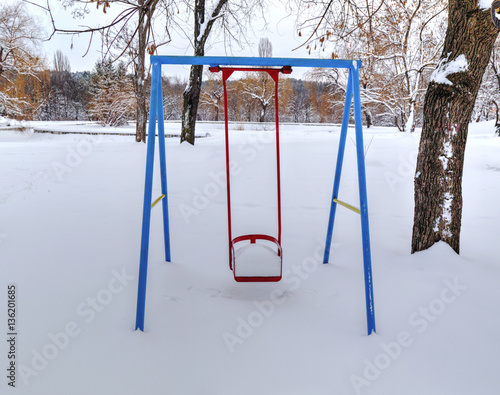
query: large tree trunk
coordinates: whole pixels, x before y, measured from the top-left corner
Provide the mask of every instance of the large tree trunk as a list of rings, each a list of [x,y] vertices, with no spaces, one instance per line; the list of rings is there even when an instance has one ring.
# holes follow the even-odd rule
[[[145,66],[145,59],[147,47],[147,39],[149,28],[150,30],[151,17],[154,12],[157,2],[157,1],[151,2],[148,9],[142,9],[139,11],[138,32],[137,31],[138,42],[137,55],[135,60],[134,58],[134,70],[135,74],[134,83],[134,89],[137,103],[136,112],[136,142],[146,142],[146,130],[148,117],[147,108],[145,82],[146,77]],[[145,6],[145,0],[138,0],[138,4],[141,8]]]
[[[267,108],[267,106],[261,103],[261,109],[259,118],[259,122],[262,123],[265,121],[265,117]]]
[[[478,6],[478,0],[449,0],[449,11],[448,26],[442,56],[430,83],[425,97],[424,110],[424,121],[417,162],[415,181],[415,205],[412,247],[412,253],[426,249],[441,240],[449,244],[459,254],[462,210],[462,173],[468,128],[477,94],[497,36],[499,32],[492,23],[489,10],[481,10]]]
[[[203,71],[203,66],[192,65],[191,68],[189,81],[183,95],[184,98],[183,105],[181,138],[181,142],[185,141],[193,145],[195,141],[195,127],[202,81]],[[198,54],[195,56],[204,56]]]
[[[191,65],[189,80],[183,95],[183,106],[181,132],[181,143],[185,141],[193,145],[195,141],[195,127],[201,89],[203,70],[203,66],[195,65]],[[204,48],[207,37],[206,30],[208,26],[204,27],[205,23],[205,0],[195,0],[194,19],[194,56],[204,56]],[[204,28],[206,31],[200,31]]]
[[[201,89],[203,70],[203,66],[198,66],[192,65],[188,84],[184,93],[184,97],[181,132],[181,142],[186,141],[194,145],[195,137],[195,126]],[[215,21],[220,17],[222,9],[228,0],[219,0],[214,4],[214,8],[211,15],[205,15],[205,0],[195,0],[194,19],[194,56],[204,56],[205,46],[207,40]]]
[[[366,127],[369,128],[371,127],[373,123],[372,120],[372,114],[370,110],[365,110],[365,113]]]
[[[146,142],[146,130],[148,117],[147,116],[147,112],[146,97],[144,92],[144,88],[142,86],[137,93],[137,100],[136,123],[136,142]]]
[[[141,35],[139,31],[139,51],[136,66],[134,83],[135,81],[135,93],[137,105],[136,112],[136,142],[146,142],[147,111],[146,99],[145,84],[145,40],[144,43],[144,49],[141,48]]]

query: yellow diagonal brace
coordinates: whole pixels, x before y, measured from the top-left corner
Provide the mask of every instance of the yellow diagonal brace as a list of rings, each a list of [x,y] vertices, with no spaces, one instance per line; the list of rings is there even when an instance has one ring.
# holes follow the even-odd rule
[[[361,213],[359,209],[351,205],[339,200],[335,198],[334,197],[333,201],[338,204],[346,208],[351,210],[356,213],[359,214]]]
[[[163,194],[152,203],[151,208],[152,208],[156,205],[164,198],[165,198],[165,194]]]

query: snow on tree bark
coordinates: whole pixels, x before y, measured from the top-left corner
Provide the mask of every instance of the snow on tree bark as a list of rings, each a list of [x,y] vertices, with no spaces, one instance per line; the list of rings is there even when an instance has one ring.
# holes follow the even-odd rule
[[[496,39],[498,31],[491,21],[489,10],[479,9],[477,0],[449,0],[448,26],[441,60],[430,83],[425,97],[424,110],[424,121],[417,162],[415,181],[415,204],[412,243],[412,253],[426,249],[441,240],[447,243],[459,254],[460,248],[460,237],[462,213],[462,176],[468,128],[478,91]]]

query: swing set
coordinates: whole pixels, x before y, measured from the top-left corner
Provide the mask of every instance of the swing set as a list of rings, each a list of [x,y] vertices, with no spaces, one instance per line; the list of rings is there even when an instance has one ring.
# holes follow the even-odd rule
[[[280,281],[282,276],[281,218],[281,193],[279,131],[279,100],[278,91],[279,73],[291,74],[292,69],[289,65],[281,68],[266,68],[224,67],[216,66],[210,67],[210,71],[215,73],[222,72],[224,98],[225,130],[226,174],[227,207],[228,215],[229,265],[237,282],[273,282]],[[277,237],[261,234],[242,235],[232,239],[231,200],[229,146],[229,124],[227,104],[227,80],[235,71],[260,72],[268,73],[274,82],[275,90],[275,114],[276,148],[277,190],[277,207],[278,233]],[[254,260],[259,260],[259,253],[252,255],[248,248],[242,248],[236,249],[236,245],[248,241],[254,246],[253,251],[260,249],[257,241],[272,243],[276,248],[276,256],[267,260],[266,265],[256,265]],[[259,251],[266,251],[270,249],[263,244]],[[244,254],[249,255],[246,260]]]
[[[161,202],[163,210],[163,217],[165,260],[171,262],[165,139],[161,75],[161,65],[208,65],[213,73],[222,72],[224,96],[226,180],[229,266],[237,282],[273,282],[280,281],[282,277],[283,251],[281,244],[281,195],[278,88],[279,74],[292,74],[292,67],[312,67],[349,69],[349,73],[331,203],[323,262],[328,264],[337,204],[342,206],[360,215],[361,219],[367,324],[368,335],[375,331],[375,320],[367,201],[366,180],[359,83],[359,70],[362,61],[330,59],[264,58],[232,57],[151,56],[152,74],[144,201],[136,321],[136,329],[144,330],[144,325],[151,211],[154,206]],[[233,73],[242,71],[268,73],[274,82],[275,90],[275,104],[277,207],[278,230],[276,236],[261,234],[250,234],[233,237],[230,176],[229,122],[227,104],[227,80]],[[359,209],[338,199],[344,153],[351,106],[354,101],[354,112],[360,205]],[[152,193],[155,141],[156,129],[158,131],[161,189],[161,195],[152,204]]]

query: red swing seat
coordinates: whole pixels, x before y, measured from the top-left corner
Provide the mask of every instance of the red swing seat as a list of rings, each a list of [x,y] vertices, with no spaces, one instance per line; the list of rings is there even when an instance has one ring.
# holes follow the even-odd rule
[[[280,69],[270,68],[242,68],[211,66],[209,71],[214,72],[222,71],[223,79],[225,120],[226,175],[227,189],[228,226],[229,246],[229,266],[232,271],[237,282],[276,282],[282,279],[282,259],[283,255],[281,244],[281,204],[280,171],[279,128],[278,105],[278,85],[279,73],[289,74],[293,71],[289,65]],[[231,214],[230,175],[227,94],[226,81],[235,71],[267,72],[275,82],[275,105],[276,139],[277,181],[278,237],[261,234],[242,235],[232,239]]]
[[[281,280],[282,276],[282,248],[278,240],[274,237],[261,234],[254,234],[236,237],[231,243],[231,262],[230,267],[234,273],[234,277],[237,282],[276,282]],[[239,243],[243,244],[237,248],[236,247]],[[247,241],[251,243],[243,243]]]

